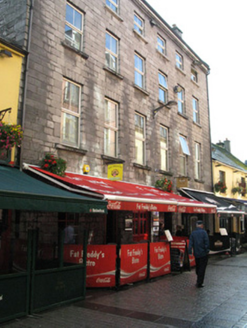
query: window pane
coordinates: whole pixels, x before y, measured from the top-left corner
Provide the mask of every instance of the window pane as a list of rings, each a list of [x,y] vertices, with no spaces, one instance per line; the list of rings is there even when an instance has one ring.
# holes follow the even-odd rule
[[[182,150],[182,152],[186,155],[190,155],[190,153],[188,145],[186,139],[184,137],[180,136],[179,138]]]
[[[79,50],[81,49],[81,47],[82,41],[81,43],[82,35],[82,14],[69,5],[67,3],[66,8],[66,20],[67,24],[65,26],[65,39],[69,42],[71,46]]]
[[[143,34],[143,22],[140,18],[135,15],[134,16],[134,28],[139,34]]]
[[[76,113],[79,113],[79,103],[80,89],[77,85],[73,84],[68,81],[64,81],[63,84],[63,102],[62,104],[63,108],[70,110]]]
[[[163,102],[167,102],[166,101],[165,91],[163,89],[159,89],[159,100]]]
[[[143,143],[141,140],[136,139],[135,141],[136,157],[136,162],[139,164],[144,164],[144,160],[143,151],[144,150]]]
[[[157,37],[157,48],[160,52],[164,54],[165,52],[165,42],[159,37]]]
[[[82,16],[79,12],[75,11],[74,12],[74,26],[80,30],[81,30],[82,26]]]
[[[112,1],[106,0],[107,7],[108,5],[113,11],[117,12],[117,0],[110,0]]]
[[[167,84],[166,77],[162,74],[159,73],[159,84],[161,85],[165,88],[167,88]]]
[[[73,116],[66,113],[63,113],[63,126],[62,135],[63,141],[72,145],[77,145],[78,143],[78,117]]]
[[[109,156],[115,157],[116,155],[116,132],[112,130],[104,128],[104,147],[105,145],[104,153]]]
[[[180,102],[178,102],[178,109],[179,113],[183,113],[183,104]]]
[[[143,61],[139,56],[135,55],[135,68],[142,72],[143,72]]]
[[[73,24],[73,8],[67,4],[66,5],[66,21],[70,23],[71,24]]]
[[[117,131],[118,125],[117,117],[118,113],[118,105],[112,101],[105,99],[105,119],[104,140],[104,153],[109,156],[116,157],[117,157],[117,139],[118,129]]]
[[[185,177],[186,173],[186,161],[185,157],[181,156],[180,157],[180,174],[184,175]]]
[[[117,112],[117,108],[116,104],[107,100],[105,102],[105,123],[112,126],[113,127],[117,127],[116,116]]]

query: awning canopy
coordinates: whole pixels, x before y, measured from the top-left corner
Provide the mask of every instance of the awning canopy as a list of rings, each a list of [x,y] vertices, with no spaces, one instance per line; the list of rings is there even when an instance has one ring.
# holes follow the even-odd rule
[[[217,213],[230,213],[243,214],[244,212],[238,210],[238,208],[231,202],[230,201],[220,197],[217,197],[214,193],[210,192],[203,191],[186,188],[182,188],[178,191],[180,191],[182,195],[190,198],[196,200],[206,203],[216,205],[217,207]]]
[[[96,200],[92,198],[86,197],[64,190],[48,185],[48,184],[31,177],[23,172],[19,171],[18,169],[5,166],[0,166],[0,209],[12,209],[19,210],[38,211],[61,212],[103,213],[107,213],[107,202],[103,200]]]
[[[75,188],[89,192],[93,192],[104,195],[108,202],[107,210],[119,210],[142,211],[174,212],[201,213],[216,213],[216,206],[207,204],[190,199],[149,186],[120,181],[113,181],[108,179],[95,177],[91,176],[66,172],[65,178],[58,176],[34,166],[25,165],[25,168],[55,183],[57,183],[65,188]]]

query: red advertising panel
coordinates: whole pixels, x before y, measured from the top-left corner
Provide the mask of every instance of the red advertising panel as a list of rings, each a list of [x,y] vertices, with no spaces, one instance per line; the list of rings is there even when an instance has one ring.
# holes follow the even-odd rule
[[[185,237],[173,237],[173,241],[171,243],[171,248],[174,249],[178,249],[180,252],[179,260],[180,264],[180,267],[183,267],[185,257],[186,247],[186,242],[185,238],[188,239]]]
[[[156,242],[154,243],[150,243],[150,278],[158,277],[159,276],[170,273],[171,272],[170,253],[170,247],[169,243],[163,242]]]
[[[189,253],[189,260],[190,268],[195,266],[196,265],[195,260],[195,258],[193,254],[191,256]],[[187,247],[189,247],[189,240],[187,240]]]
[[[116,245],[87,245],[87,260],[86,283],[86,287],[114,287],[116,283],[115,279],[116,267]],[[82,263],[83,250],[82,245],[64,245],[64,262],[71,263]]]
[[[147,242],[142,244],[121,245],[121,251],[120,255],[121,259],[120,272],[120,285],[122,285],[138,281],[143,280],[147,277],[147,258],[148,246]]]

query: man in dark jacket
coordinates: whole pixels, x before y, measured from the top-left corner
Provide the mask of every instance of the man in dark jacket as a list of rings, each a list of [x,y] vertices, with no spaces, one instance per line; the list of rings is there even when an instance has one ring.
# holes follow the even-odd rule
[[[192,250],[193,248],[193,253],[195,257],[196,266],[197,282],[196,287],[200,288],[204,287],[203,284],[206,268],[208,260],[209,246],[209,238],[207,233],[203,228],[203,222],[201,221],[197,221],[196,228],[197,229],[193,231],[190,236],[189,245],[189,254],[192,254]]]

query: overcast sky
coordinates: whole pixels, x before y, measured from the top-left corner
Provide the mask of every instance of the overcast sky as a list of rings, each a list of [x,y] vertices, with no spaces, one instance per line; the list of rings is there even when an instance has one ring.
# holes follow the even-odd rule
[[[247,114],[247,90],[245,91],[247,74],[246,45],[247,35],[246,0],[177,0],[147,0],[148,2],[171,27],[174,23],[183,33],[183,39],[198,56],[210,66],[209,85],[209,98],[211,122],[211,139],[213,143],[227,139],[231,140],[231,153],[243,162],[247,159],[247,140],[246,136]]]

